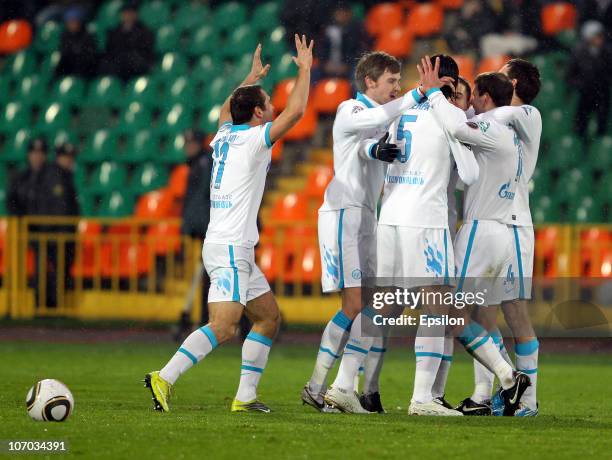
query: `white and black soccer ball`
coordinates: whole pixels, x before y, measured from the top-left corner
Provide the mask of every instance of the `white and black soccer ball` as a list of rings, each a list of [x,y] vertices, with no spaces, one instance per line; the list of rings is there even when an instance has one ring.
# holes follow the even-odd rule
[[[36,383],[29,391],[26,398],[26,404],[28,413],[32,419],[39,421],[53,421],[60,422],[66,420],[74,409],[74,399],[72,394],[65,384],[55,379],[45,379]]]

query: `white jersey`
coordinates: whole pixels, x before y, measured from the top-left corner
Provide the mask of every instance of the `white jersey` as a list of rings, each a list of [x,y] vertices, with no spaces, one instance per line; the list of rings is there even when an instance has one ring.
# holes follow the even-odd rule
[[[523,146],[523,169],[521,178],[518,184],[510,218],[506,223],[521,226],[532,226],[532,220],[529,204],[529,183],[531,179],[537,163],[542,127],[542,122],[541,115],[537,108],[529,105],[524,105],[520,106],[506,106],[495,109],[492,113],[495,119],[505,124],[511,125],[517,133]]]
[[[388,130],[390,123],[403,112],[417,104],[421,97],[417,90],[413,90],[402,97],[383,105],[379,105],[361,93],[357,94],[356,98],[342,102],[338,107],[333,127],[333,148],[334,176],[326,190],[321,211],[330,211],[353,207],[366,207],[375,213],[384,178],[384,163],[371,157],[365,148],[363,142],[369,139],[377,139],[383,136]]]
[[[210,186],[211,204],[210,221],[206,235],[205,243],[235,245],[248,248],[254,247],[258,241],[257,216],[264,191],[266,176],[271,160],[270,123],[253,127],[246,125],[234,125],[225,122],[220,128],[210,144],[214,149],[213,157],[214,161]]]
[[[512,218],[512,207],[517,185],[522,175],[522,146],[516,133],[512,128],[496,121],[490,112],[483,113],[467,121],[465,113],[448,102],[439,90],[428,97],[435,113],[457,140],[473,146],[474,154],[478,163],[480,173],[477,181],[466,187],[464,202],[464,220],[491,220],[506,224]]]

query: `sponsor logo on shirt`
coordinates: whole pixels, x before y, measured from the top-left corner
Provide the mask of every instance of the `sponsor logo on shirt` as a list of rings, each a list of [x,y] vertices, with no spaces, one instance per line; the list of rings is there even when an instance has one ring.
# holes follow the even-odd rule
[[[507,182],[500,187],[498,194],[500,198],[504,199],[513,200],[515,196],[515,193],[509,190],[510,188],[510,182]]]

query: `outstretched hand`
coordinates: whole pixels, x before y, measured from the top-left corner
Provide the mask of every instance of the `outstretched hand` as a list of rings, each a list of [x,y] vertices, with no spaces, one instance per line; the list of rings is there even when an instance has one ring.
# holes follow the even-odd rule
[[[263,65],[261,58],[262,45],[258,44],[254,53],[252,63],[251,69],[249,74],[252,80],[258,80],[262,79],[266,77],[270,69],[270,64]]]
[[[454,88],[454,80],[449,76],[439,77],[440,61],[440,57],[436,58],[434,65],[432,65],[431,60],[429,56],[426,56],[421,59],[421,65],[417,64],[417,69],[419,73],[422,91],[425,92],[433,88],[440,88],[447,85]]]
[[[297,34],[295,34],[295,42],[297,54],[297,57],[292,57],[293,60],[298,67],[302,69],[310,69],[312,65],[313,57],[312,53],[314,42],[312,39],[308,45],[306,37],[307,36],[303,35],[301,37]]]

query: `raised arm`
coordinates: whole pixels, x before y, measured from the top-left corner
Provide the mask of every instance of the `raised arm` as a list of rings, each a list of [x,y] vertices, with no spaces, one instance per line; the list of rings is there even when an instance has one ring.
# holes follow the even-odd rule
[[[310,72],[312,65],[312,51],[314,43],[312,39],[308,45],[305,34],[300,38],[298,34],[295,34],[295,42],[297,53],[297,57],[292,57],[298,68],[298,73],[296,81],[288,100],[286,108],[281,113],[272,123],[270,130],[270,139],[272,143],[280,138],[294,126],[302,117],[306,108],[308,99],[310,83]]]
[[[262,48],[261,44],[258,44],[254,53],[253,56],[252,66],[250,72],[239,86],[239,87],[253,85],[266,76],[270,68],[269,64],[263,66],[261,59],[261,52]],[[218,125],[219,127],[227,122],[231,122],[230,103],[231,93],[224,102],[220,110],[219,120]]]
[[[503,124],[512,126],[521,140],[526,144],[539,143],[542,123],[540,112],[534,107],[526,105],[520,106],[505,106],[496,108],[493,112],[494,118]]]

